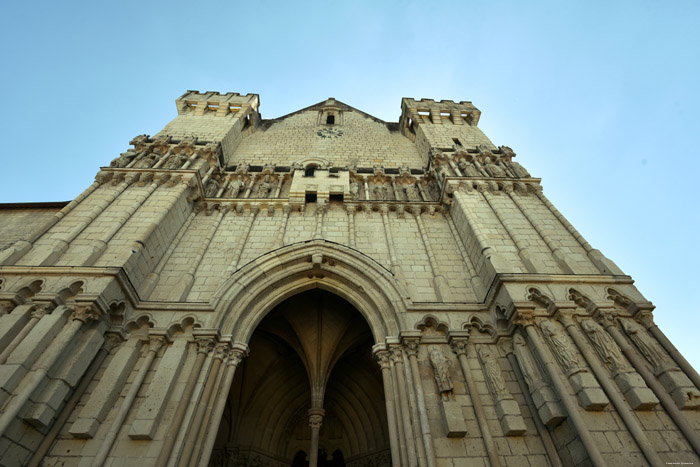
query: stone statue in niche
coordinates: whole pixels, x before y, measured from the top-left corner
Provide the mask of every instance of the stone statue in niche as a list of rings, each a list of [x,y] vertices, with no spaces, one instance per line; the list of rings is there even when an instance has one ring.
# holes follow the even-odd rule
[[[224,197],[231,198],[236,198],[244,186],[244,184],[241,180],[237,179],[231,182],[228,187],[226,192],[226,196]]]
[[[375,186],[373,192],[374,190],[375,199],[380,200],[386,200],[388,197],[388,192],[386,187],[382,185],[377,185],[378,186]]]
[[[442,351],[437,348],[432,348],[430,351],[430,361],[434,371],[434,375],[437,386],[443,400],[448,401],[449,399],[449,395],[453,390],[453,385],[449,371],[449,365]]]
[[[404,186],[404,191],[406,195],[406,199],[409,201],[421,201],[420,195],[418,190],[414,183]]]
[[[654,339],[648,335],[645,329],[630,320],[621,320],[623,329],[640,352],[653,366],[655,371],[674,366],[669,358]]]
[[[530,178],[531,176],[529,172],[521,165],[518,162],[512,161],[506,163],[507,165],[516,176],[520,178]]]
[[[567,373],[581,368],[581,366],[578,355],[571,343],[556,326],[555,324],[549,321],[544,321],[539,325],[545,337],[549,344],[556,359],[564,370]]]
[[[588,336],[592,343],[596,351],[607,367],[613,371],[627,370],[629,368],[617,345],[607,332],[600,327],[597,323],[589,319],[581,320],[581,326]]]
[[[136,162],[133,167],[136,168],[149,168],[153,166],[158,160],[161,156],[160,150],[156,148],[153,152],[145,156]]]
[[[461,160],[458,165],[462,172],[466,177],[479,177],[480,175],[478,171],[474,166],[473,163],[465,161],[466,160]]]
[[[499,166],[495,162],[495,160],[488,156],[485,160],[485,168],[487,172],[491,177],[498,178],[502,178],[506,177],[505,171]]]
[[[490,349],[488,347],[480,346],[478,352],[481,361],[484,367],[484,371],[487,382],[492,392],[496,396],[503,396],[508,394],[501,370],[496,359],[492,354]]]
[[[270,182],[270,176],[266,174],[263,180],[258,186],[256,192],[256,198],[266,198],[268,197],[272,187],[272,185]]]
[[[513,344],[514,352],[527,384],[531,391],[538,387],[543,380],[537,364],[534,360],[529,350],[524,337],[519,334],[515,334],[513,338]]]
[[[174,154],[170,155],[162,167],[165,169],[178,169],[184,165],[187,162],[188,158],[185,151],[181,150],[178,154]]]
[[[207,183],[205,189],[205,196],[208,198],[214,197],[219,189],[219,185],[217,181],[213,179],[210,179]]]
[[[119,157],[110,162],[110,167],[119,168],[124,168],[136,157],[137,153],[132,150],[128,150],[127,152],[121,153]]]
[[[359,199],[359,183],[352,181],[349,186],[349,193],[351,200],[355,200]]]

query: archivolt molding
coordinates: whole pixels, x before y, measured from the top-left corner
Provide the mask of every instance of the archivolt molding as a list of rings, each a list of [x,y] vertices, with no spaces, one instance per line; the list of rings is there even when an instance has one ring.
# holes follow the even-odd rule
[[[387,336],[398,335],[398,313],[407,309],[409,303],[408,294],[391,273],[366,255],[345,246],[321,240],[316,240],[287,246],[261,256],[242,267],[220,286],[211,301],[218,315],[215,322],[222,335],[231,335],[232,342],[247,342],[260,321],[277,304],[290,297],[306,290],[320,288],[339,295],[358,309],[368,323],[376,343],[383,342]]]

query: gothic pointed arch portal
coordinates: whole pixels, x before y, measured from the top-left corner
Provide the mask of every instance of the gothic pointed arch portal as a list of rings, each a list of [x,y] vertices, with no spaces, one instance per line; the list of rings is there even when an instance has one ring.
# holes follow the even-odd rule
[[[340,466],[351,465],[361,459],[373,459],[374,465],[389,466],[391,462],[387,419],[381,374],[371,352],[374,341],[368,324],[354,306],[339,296],[315,287],[288,298],[277,305],[260,322],[249,341],[250,355],[240,363],[231,387],[216,439],[210,465],[246,465],[285,466],[299,465]]]

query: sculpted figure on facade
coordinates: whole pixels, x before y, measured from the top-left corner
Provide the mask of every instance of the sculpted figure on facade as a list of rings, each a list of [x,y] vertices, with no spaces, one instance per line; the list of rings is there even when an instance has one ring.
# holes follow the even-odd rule
[[[240,179],[236,179],[231,181],[227,189],[225,197],[230,198],[236,198],[245,185]]]
[[[376,186],[375,186],[373,192],[374,190],[375,199],[380,200],[386,200],[388,196],[387,188],[383,185],[378,185]]]
[[[647,331],[631,320],[621,320],[623,329],[640,352],[652,365],[656,371],[673,366],[672,362],[654,339],[648,335]]]
[[[540,325],[546,340],[549,344],[556,359],[566,373],[582,368],[577,352],[567,337],[559,330],[555,324],[549,321],[542,321]]]
[[[507,165],[514,174],[519,178],[530,178],[531,176],[529,172],[521,165],[517,162],[515,161],[511,161],[506,163]]]
[[[469,177],[479,177],[480,175],[478,171],[472,162],[468,162],[465,160],[461,160],[458,165],[464,176]]]
[[[120,154],[121,155],[110,162],[110,167],[119,168],[123,168],[127,166],[138,154],[132,150],[129,150]]]
[[[358,200],[359,198],[359,185],[360,184],[355,181],[351,181],[349,185],[349,194],[351,199],[354,200]]]
[[[450,374],[448,363],[443,353],[440,349],[434,347],[430,349],[430,361],[434,371],[434,377],[439,391],[443,400],[449,400],[449,395],[453,390],[453,385]]]
[[[530,352],[526,341],[523,336],[516,332],[513,337],[513,349],[523,375],[530,390],[533,390],[542,384],[543,380],[538,366]]]
[[[420,201],[420,195],[415,183],[412,183],[404,186],[404,190],[406,195],[406,199],[409,201]]]
[[[256,198],[266,198],[268,197],[272,187],[272,185],[270,182],[270,176],[266,174],[263,180],[258,186],[256,192]]]
[[[184,150],[181,150],[178,154],[174,154],[170,155],[162,167],[165,169],[178,169],[184,165],[187,162],[188,158]]]
[[[485,168],[491,177],[498,178],[502,178],[506,177],[506,174],[502,167],[496,164],[495,158],[487,157],[485,160]]]
[[[161,157],[160,150],[156,148],[149,154],[143,157],[136,162],[133,167],[136,168],[151,168],[157,161]]]
[[[492,392],[496,396],[502,396],[509,395],[507,391],[500,367],[496,359],[492,354],[490,349],[485,346],[479,346],[478,353],[481,361],[484,367],[484,371],[487,382]]]
[[[607,332],[591,319],[586,319],[581,322],[581,326],[589,338],[598,354],[608,368],[614,371],[628,370],[629,367],[614,340],[609,336]]]
[[[214,179],[212,177],[207,183],[205,187],[205,196],[209,198],[214,197],[218,191],[219,190],[219,186],[218,182]]]

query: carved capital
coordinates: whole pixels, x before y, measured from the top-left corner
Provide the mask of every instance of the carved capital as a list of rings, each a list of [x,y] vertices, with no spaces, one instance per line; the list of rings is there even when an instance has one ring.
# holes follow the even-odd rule
[[[385,204],[381,204],[383,205],[380,205],[380,212],[383,216],[388,214],[389,208],[389,206]]]
[[[115,348],[122,344],[123,340],[121,336],[117,334],[113,333],[109,333],[105,335],[105,339],[103,344],[103,348],[109,353]]]
[[[466,356],[467,354],[468,338],[461,338],[457,339],[453,338],[450,343],[452,349],[455,354],[459,357],[463,355]]]
[[[519,310],[514,313],[512,321],[515,325],[524,328],[535,325],[534,312],[531,310]]]
[[[356,205],[352,205],[348,204],[344,206],[348,214],[354,215],[357,209],[357,207]]]
[[[573,312],[570,310],[558,310],[554,317],[559,321],[567,328],[575,325],[573,317]]]
[[[80,321],[83,323],[87,323],[93,320],[98,320],[101,314],[97,308],[92,304],[77,304],[70,307],[73,312],[71,316],[72,320]]]
[[[321,427],[323,422],[323,415],[316,413],[313,414],[309,415],[309,425],[313,431],[313,429],[320,430]]]
[[[290,214],[292,210],[292,206],[289,204],[284,204],[282,209],[284,214],[287,215],[289,215]]]
[[[14,308],[14,304],[10,301],[0,301],[0,316],[6,314],[10,313],[13,308]]]
[[[152,336],[149,340],[149,351],[156,353],[159,351],[162,346],[166,344],[166,340],[164,336]]]
[[[234,348],[229,351],[229,358],[227,364],[229,366],[238,366],[243,359],[247,356],[247,352],[241,349]]]
[[[168,173],[162,173],[157,176],[156,181],[157,185],[160,186],[164,184],[170,180],[172,176]]]
[[[215,349],[214,358],[216,359],[223,360],[229,351],[230,347],[228,343],[221,343],[217,345],[216,345]]]
[[[34,307],[30,313],[30,318],[33,319],[39,320],[49,312],[50,305],[48,304],[36,304],[32,306]]]
[[[250,206],[250,210],[253,215],[257,215],[259,213],[260,209],[260,205],[258,204],[253,204]]]
[[[194,339],[197,346],[197,353],[205,354],[205,355],[215,348],[215,342],[213,338],[209,337],[198,337]]]
[[[403,364],[403,352],[401,348],[402,347],[393,347],[390,349],[391,355],[391,359],[394,364]]]
[[[142,187],[152,182],[154,175],[153,173],[149,172],[150,173],[145,173],[141,175],[140,179],[138,181],[138,186]]]
[[[404,348],[407,353],[409,357],[417,357],[418,355],[420,340],[419,338],[415,338],[411,339],[404,339]]]
[[[643,310],[638,312],[635,316],[636,321],[641,324],[648,330],[656,326],[653,317],[653,313],[647,310]]]
[[[376,352],[374,356],[383,371],[385,369],[390,369],[391,357],[391,352],[387,350],[382,350]]]
[[[598,309],[594,316],[597,322],[606,328],[611,326],[615,326],[615,322],[618,316],[618,312],[611,310],[604,310]]]
[[[126,173],[124,180],[127,185],[131,185],[138,181],[140,177],[141,174],[137,172],[131,172],[127,174]]]
[[[98,183],[103,184],[107,182],[111,179],[113,174],[110,172],[101,171],[96,174],[96,175],[95,179]]]

